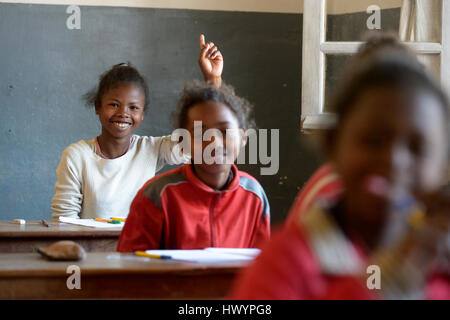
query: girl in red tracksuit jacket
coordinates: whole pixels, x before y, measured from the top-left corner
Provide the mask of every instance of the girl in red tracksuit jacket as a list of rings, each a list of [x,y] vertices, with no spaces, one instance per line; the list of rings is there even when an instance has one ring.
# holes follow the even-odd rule
[[[146,183],[137,194],[131,205],[126,223],[119,239],[117,251],[124,252],[153,249],[199,249],[209,247],[231,247],[236,248],[257,247],[270,236],[270,208],[264,190],[255,178],[238,170],[234,164],[240,149],[246,142],[244,131],[250,126],[249,115],[252,106],[245,100],[236,96],[231,87],[224,85],[220,88],[211,85],[194,82],[185,86],[179,105],[178,126],[182,129],[183,142],[188,142],[192,157],[192,163],[155,177]]]
[[[354,60],[351,71],[335,97],[331,106],[337,115],[337,125],[328,132],[325,140],[331,167],[322,171],[312,180],[308,195],[298,199],[304,203],[295,205],[288,221],[264,248],[252,266],[243,271],[230,293],[231,298],[244,300],[297,299],[450,299],[449,239],[450,213],[450,195],[441,186],[447,182],[449,117],[449,103],[443,92],[430,78],[416,57],[394,48],[382,47],[363,60]],[[311,205],[306,199],[315,197],[319,193],[326,196]],[[339,185],[333,173],[339,174]]]

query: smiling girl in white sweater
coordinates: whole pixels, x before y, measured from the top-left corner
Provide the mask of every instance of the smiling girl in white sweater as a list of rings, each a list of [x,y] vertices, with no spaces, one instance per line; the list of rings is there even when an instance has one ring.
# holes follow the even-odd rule
[[[59,219],[60,216],[78,218],[108,218],[117,216],[122,217],[128,214],[130,204],[139,188],[166,164],[180,164],[189,161],[189,156],[182,153],[177,141],[172,141],[170,136],[160,137],[149,137],[133,135],[134,131],[139,127],[149,103],[148,84],[135,68],[127,64],[118,64],[101,76],[98,89],[85,96],[89,104],[95,105],[95,111],[102,125],[102,131],[100,135],[89,141],[82,140],[67,147],[64,151],[57,169],[57,180],[51,206],[53,219]],[[223,67],[223,58],[217,47],[211,42],[205,44],[203,34],[200,38],[201,55],[198,61],[206,81],[220,86]]]

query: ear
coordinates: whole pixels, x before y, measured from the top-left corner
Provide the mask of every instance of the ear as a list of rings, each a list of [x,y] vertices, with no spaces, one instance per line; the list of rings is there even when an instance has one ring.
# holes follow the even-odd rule
[[[101,106],[98,105],[100,104],[95,103],[95,107],[94,105],[96,115],[99,115],[99,111]]]

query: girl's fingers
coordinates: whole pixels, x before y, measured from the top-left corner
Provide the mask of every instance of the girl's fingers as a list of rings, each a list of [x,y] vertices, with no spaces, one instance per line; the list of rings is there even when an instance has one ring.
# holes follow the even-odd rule
[[[205,37],[202,33],[200,36],[200,49],[203,50],[205,46]]]
[[[201,51],[201,54],[200,54],[202,58],[206,58],[208,56],[208,52],[210,49],[210,47],[208,43],[207,45],[205,45]]]
[[[215,53],[211,58],[212,60],[216,60],[215,59],[222,56],[220,51],[219,51],[215,52]]]
[[[221,57],[221,53],[218,48],[219,47],[215,46],[213,42],[209,42],[205,44],[205,38],[203,34],[201,35],[200,36],[201,58],[205,58],[214,60],[218,57]]]
[[[208,55],[210,57],[212,57],[218,50],[219,49],[215,46],[209,50]]]

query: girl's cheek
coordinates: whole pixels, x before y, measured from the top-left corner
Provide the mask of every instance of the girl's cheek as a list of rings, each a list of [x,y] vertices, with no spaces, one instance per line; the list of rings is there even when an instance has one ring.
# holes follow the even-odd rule
[[[426,193],[430,193],[434,192],[444,184],[447,182],[448,177],[447,166],[447,162],[444,157],[440,161],[436,161],[436,159],[429,158],[419,162],[415,171],[419,173],[417,179],[419,180],[415,182],[416,186],[420,192]]]
[[[337,170],[345,182],[348,186],[353,185],[358,186],[360,183],[359,178],[368,175],[373,171],[371,162],[369,154],[362,152],[357,148],[353,148],[350,146],[346,146],[336,153],[335,160],[335,165]]]
[[[190,146],[191,152],[191,156],[193,157],[195,153],[196,150],[203,150],[202,141],[201,139],[197,139],[192,135],[191,134]]]
[[[235,135],[226,140],[226,145],[227,155],[229,155],[230,159],[232,158],[233,162],[238,157],[240,149],[241,149],[241,142],[240,144],[241,139],[239,135]]]

